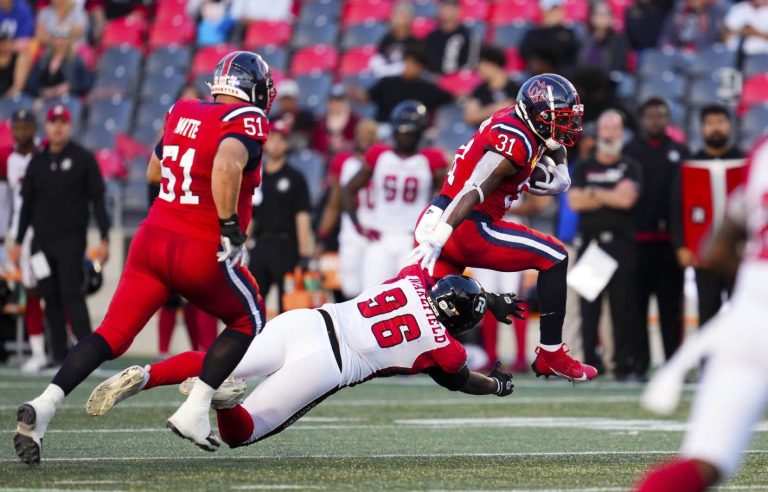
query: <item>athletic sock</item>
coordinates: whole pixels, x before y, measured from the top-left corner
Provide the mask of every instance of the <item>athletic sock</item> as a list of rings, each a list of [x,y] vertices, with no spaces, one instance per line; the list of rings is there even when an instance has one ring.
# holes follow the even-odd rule
[[[207,409],[210,405],[214,394],[216,390],[201,380],[197,380],[194,385],[185,403],[205,408]]]
[[[143,389],[147,390],[159,386],[164,386],[176,384],[180,384],[188,378],[199,376],[202,369],[205,356],[205,352],[198,352],[190,351],[179,354],[168,359],[148,366],[149,380]]]
[[[692,459],[681,459],[664,464],[650,471],[635,488],[635,492],[700,492],[706,490],[708,484],[696,465]]]
[[[62,403],[65,397],[64,391],[57,385],[52,383],[47,386],[46,389],[34,400],[44,400],[52,404],[56,408]]]
[[[29,341],[33,358],[45,358],[45,344],[44,335],[40,334],[29,334]]]
[[[240,445],[250,440],[255,428],[253,419],[247,410],[241,405],[237,405],[230,409],[217,410],[217,419],[219,432],[222,440],[231,447]]]
[[[254,336],[227,328],[218,337],[211,346],[206,355],[200,375],[200,380],[205,382],[212,388],[217,389],[221,384],[233,371],[245,354]]]
[[[550,269],[539,273],[537,287],[540,309],[540,344],[545,345],[556,345],[562,343],[562,331],[565,314],[567,291],[566,279],[568,263],[567,258]]]
[[[63,362],[61,367],[54,377],[52,383],[60,388],[67,395],[104,362],[112,358],[112,352],[111,348],[105,339],[96,332],[85,337],[69,350]]]
[[[517,348],[517,355],[515,365],[527,365],[526,346],[527,319],[528,313],[527,304],[522,304],[524,319],[513,318],[513,325]]]

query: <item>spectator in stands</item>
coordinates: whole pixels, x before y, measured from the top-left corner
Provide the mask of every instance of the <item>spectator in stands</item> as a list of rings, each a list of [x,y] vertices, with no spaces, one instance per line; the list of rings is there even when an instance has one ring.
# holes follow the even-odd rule
[[[366,92],[356,87],[348,88],[351,96],[363,102],[370,100],[377,106],[376,119],[380,122],[388,123],[392,109],[399,103],[407,99],[414,99],[423,103],[431,113],[439,106],[452,102],[453,96],[433,83],[423,78],[429,59],[429,55],[425,47],[421,44],[412,44],[406,49],[404,60],[404,72],[398,76],[385,77],[379,80]]]
[[[743,2],[733,3],[730,7],[725,18],[726,35],[728,46],[732,49],[740,49],[746,55],[763,54],[768,53],[768,0],[748,0]]]
[[[73,334],[79,340],[91,333],[91,325],[83,289],[83,260],[86,250],[86,235],[91,207],[97,221],[101,239],[98,251],[98,259],[103,265],[109,257],[109,222],[104,199],[104,182],[97,162],[92,153],[71,140],[72,130],[72,116],[65,106],[57,105],[48,110],[45,127],[48,145],[43,151],[34,155],[29,164],[23,181],[22,194],[23,199],[17,236],[9,251],[10,258],[18,268],[21,245],[30,226],[34,228],[33,254],[43,252],[38,264],[47,265],[48,275],[43,275],[45,268],[37,269],[38,288],[45,302],[45,316],[50,337],[54,362],[61,363],[67,351],[66,320],[70,324]]]
[[[353,112],[344,87],[336,84],[332,89],[329,98],[326,113],[315,126],[311,144],[312,148],[330,157],[340,152],[347,152],[352,149],[354,142],[355,127],[357,123],[357,118]]]
[[[640,132],[625,148],[624,154],[639,162],[642,168],[643,185],[636,207],[636,238],[638,263],[637,290],[640,321],[636,373],[645,374],[649,366],[648,331],[647,317],[650,294],[655,294],[658,301],[661,330],[665,355],[668,360],[680,345],[682,338],[682,311],[683,271],[678,265],[670,234],[670,202],[675,176],[680,164],[688,157],[688,149],[683,145],[675,142],[666,135],[670,120],[670,108],[662,98],[652,97],[642,103],[639,109]]]
[[[470,31],[461,21],[461,8],[459,0],[440,0],[438,15],[438,26],[424,39],[429,52],[429,70],[434,73],[446,74],[453,73],[461,69],[468,68],[473,64],[473,39]]]
[[[603,69],[607,71],[625,71],[627,67],[627,59],[630,49],[626,36],[622,33],[616,32],[613,11],[608,3],[604,1],[599,1],[591,5],[591,13],[588,26],[588,35],[584,46],[581,51],[579,58],[581,64]]]
[[[34,16],[27,2],[23,0],[0,0],[0,58],[0,87],[0,97],[19,94],[23,91],[32,62],[30,47],[30,41],[34,34]],[[7,81],[11,84],[4,88]]]
[[[662,27],[674,3],[674,0],[635,0],[625,11],[625,31],[631,47],[635,51],[657,48]]]
[[[86,2],[86,9],[89,15],[92,37],[98,42],[102,38],[105,27],[108,22],[121,18],[146,19],[149,14],[149,6],[152,0],[90,0]]]
[[[299,102],[300,91],[298,83],[293,80],[287,79],[280,82],[277,88],[278,98],[277,104],[278,110],[277,114],[270,119],[274,121],[281,120],[291,129],[290,136],[292,148],[297,149],[303,149],[308,147],[310,143],[315,124],[315,116],[309,111],[300,107]]]
[[[565,13],[564,0],[540,0],[539,4],[542,12],[542,25],[533,27],[525,33],[520,45],[520,55],[525,60],[529,73],[536,74],[547,72],[553,72],[560,73],[569,69],[576,63],[579,51],[580,43],[574,30],[565,24]]]
[[[672,237],[676,250],[678,262],[682,268],[695,267],[696,281],[699,300],[698,304],[699,324],[702,325],[711,319],[718,312],[722,305],[723,294],[730,295],[733,286],[725,281],[712,270],[698,264],[696,254],[685,245],[681,192],[673,194]],[[732,123],[730,114],[724,106],[717,104],[712,104],[702,108],[700,112],[701,133],[704,141],[704,147],[691,157],[695,160],[714,162],[726,159],[740,159],[744,157],[744,153],[732,143]],[[679,174],[673,188],[681,191],[686,184]],[[705,220],[712,221],[711,216]]]
[[[613,330],[615,372],[617,379],[627,379],[633,372],[637,315],[635,287],[636,279],[636,254],[634,240],[634,209],[642,182],[640,164],[621,154],[624,143],[624,127],[622,115],[617,110],[608,110],[600,115],[597,121],[597,147],[593,158],[580,162],[574,171],[572,185],[568,193],[569,204],[580,216],[578,258],[582,256],[591,243],[595,243],[618,262],[618,267],[603,292],[593,301],[582,298],[580,308],[583,345],[585,360],[602,372],[606,371],[597,351],[598,337],[598,327],[601,315],[603,294],[608,292]]]
[[[44,100],[49,100],[69,95],[85,95],[92,85],[92,77],[81,58],[74,51],[72,44],[72,34],[65,28],[54,28],[50,33],[51,41],[49,46],[35,64],[30,74],[25,91]]]
[[[228,8],[227,3],[214,0],[205,0],[201,2],[194,1],[187,4],[187,12],[188,16],[197,20],[197,42],[199,46],[205,46],[223,43],[227,40],[235,22]]]
[[[273,0],[265,1],[243,0],[231,0],[230,7],[230,15],[242,24],[247,24],[253,21],[259,20],[278,21],[290,21],[292,17],[292,0]]]
[[[510,79],[505,69],[506,63],[506,55],[500,48],[488,45],[483,45],[480,50],[477,71],[483,82],[474,89],[464,108],[464,120],[471,125],[477,125],[498,110],[515,104],[515,99],[520,87],[516,82]]]
[[[377,77],[400,75],[404,68],[404,56],[407,46],[417,41],[412,32],[413,14],[412,8],[409,3],[401,2],[394,6],[390,18],[388,31],[380,41],[377,48],[377,54],[371,59],[370,68]]]
[[[50,5],[44,7],[37,13],[35,38],[45,47],[52,42],[54,31],[67,31],[71,37],[74,44],[78,44],[85,41],[88,27],[88,18],[82,6],[73,0],[52,0]]]
[[[725,12],[718,0],[685,0],[680,3],[666,20],[660,36],[660,45],[693,50],[698,50],[722,41],[724,32],[723,20],[725,16]]]
[[[290,150],[290,127],[280,120],[276,120],[271,126],[269,136],[264,148],[265,155],[262,184],[254,196],[253,226],[255,245],[251,254],[250,269],[258,283],[263,295],[267,295],[274,284],[278,287],[281,310],[282,312],[283,276],[299,265],[302,258],[311,258],[315,249],[310,216],[310,200],[307,184],[302,173],[287,163],[288,154]]]

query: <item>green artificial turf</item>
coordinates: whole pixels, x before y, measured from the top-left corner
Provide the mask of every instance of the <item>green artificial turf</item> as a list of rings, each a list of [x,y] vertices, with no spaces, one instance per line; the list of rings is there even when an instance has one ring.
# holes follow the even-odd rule
[[[183,398],[175,388],[161,388],[140,394],[118,405],[106,417],[87,417],[82,407],[92,388],[108,374],[90,378],[70,396],[50,426],[43,451],[43,464],[32,470],[18,462],[11,445],[16,405],[39,394],[51,377],[27,377],[11,369],[1,369],[0,376],[0,476],[0,490],[303,490],[626,490],[653,462],[670,457],[679,445],[691,393],[687,391],[681,407],[673,417],[662,419],[638,408],[641,386],[598,381],[573,387],[568,382],[518,377],[515,393],[507,398],[469,396],[450,392],[421,377],[383,379],[341,391],[316,408],[287,431],[249,447],[205,453],[162,427]],[[757,433],[740,474],[722,490],[768,490],[768,435]],[[123,360],[106,365],[107,372],[137,361]]]

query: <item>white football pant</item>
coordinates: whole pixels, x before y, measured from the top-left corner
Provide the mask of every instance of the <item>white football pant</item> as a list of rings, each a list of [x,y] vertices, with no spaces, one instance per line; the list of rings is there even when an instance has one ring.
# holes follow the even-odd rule
[[[363,289],[380,284],[395,277],[406,264],[406,258],[414,246],[413,236],[411,232],[402,234],[382,233],[380,240],[369,242],[365,252],[362,267],[362,275]]]
[[[339,274],[342,293],[348,299],[354,298],[361,293],[364,289],[362,282],[362,270],[365,251],[369,243],[367,239],[356,232],[340,234],[339,241]]]

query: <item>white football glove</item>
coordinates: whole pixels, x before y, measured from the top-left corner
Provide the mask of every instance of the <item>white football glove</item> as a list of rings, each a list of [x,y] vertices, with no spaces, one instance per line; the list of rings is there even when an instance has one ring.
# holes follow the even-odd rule
[[[420,267],[427,270],[430,275],[433,275],[435,263],[440,255],[442,248],[445,244],[453,231],[453,227],[444,222],[439,222],[432,231],[425,234],[424,241],[411,251],[407,258],[409,264],[420,262]]]
[[[245,244],[241,244],[237,246],[233,245],[232,241],[227,237],[223,236],[220,238],[221,246],[221,250],[217,254],[217,258],[218,262],[224,262],[228,260],[235,266],[247,266],[249,257],[247,249]]]
[[[421,243],[425,241],[438,223],[444,211],[444,210],[432,204],[424,213],[418,223],[414,235],[417,243]]]
[[[529,185],[528,192],[534,195],[541,196],[556,195],[566,191],[570,188],[571,182],[567,164],[556,164],[554,169],[550,168],[553,176],[551,182],[547,183],[540,181],[530,184]]]

